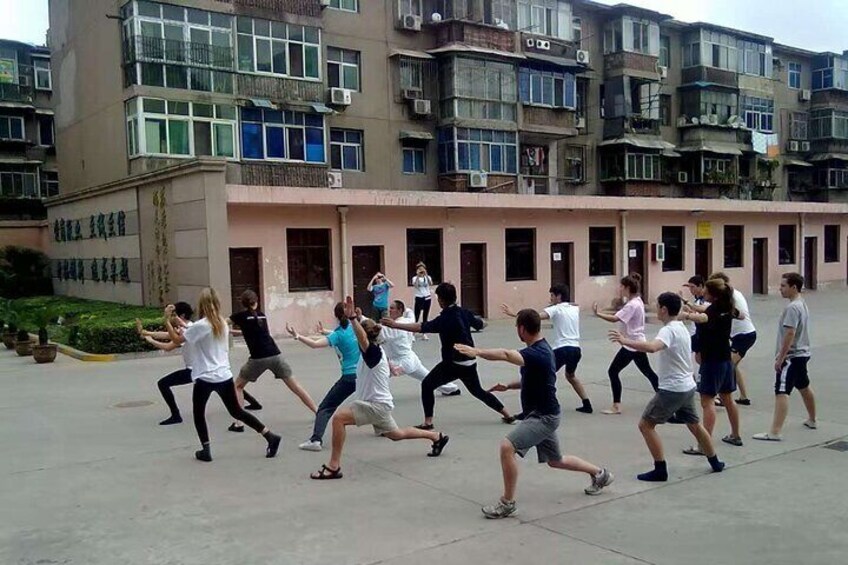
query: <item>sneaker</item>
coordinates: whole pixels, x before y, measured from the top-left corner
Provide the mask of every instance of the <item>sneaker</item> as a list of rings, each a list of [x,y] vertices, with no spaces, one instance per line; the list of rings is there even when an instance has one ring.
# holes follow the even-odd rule
[[[813,430],[817,429],[817,422],[813,420],[807,420],[802,424],[806,427]]]
[[[763,433],[757,433],[751,437],[756,440],[767,441],[782,441],[783,437],[779,434]]]
[[[461,394],[461,389],[457,388],[456,390],[448,393],[442,393],[443,398],[444,397],[449,397],[460,396]]]
[[[584,490],[585,494],[590,495],[601,495],[602,489],[610,485],[614,480],[614,475],[604,468],[598,475],[592,477],[592,484]]]
[[[299,449],[306,451],[317,452],[322,451],[322,442],[318,441],[308,440],[299,445]]]
[[[491,505],[485,506],[481,509],[485,517],[489,519],[496,519],[505,518],[516,512],[516,504],[514,501],[508,502],[501,500],[495,505]]]
[[[736,405],[749,406],[751,405],[751,403],[750,399],[744,398],[739,398],[735,400]]]
[[[715,397],[714,401],[714,405],[717,407],[724,407],[724,405],[720,397]]]

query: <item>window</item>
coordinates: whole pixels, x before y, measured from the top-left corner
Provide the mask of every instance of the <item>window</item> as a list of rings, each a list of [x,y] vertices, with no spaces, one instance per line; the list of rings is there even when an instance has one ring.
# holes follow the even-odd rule
[[[737,46],[739,51],[741,51],[739,72],[750,75],[765,77],[771,77],[773,72],[773,59],[771,55],[772,51],[771,46],[754,42],[739,40]]]
[[[330,159],[331,169],[336,170],[364,171],[363,146],[363,132],[359,130],[334,129],[330,129]]]
[[[660,41],[659,66],[670,67],[670,37],[665,35],[660,35]]]
[[[614,53],[624,51],[641,53],[656,57],[660,54],[659,28],[658,24],[647,20],[636,19],[628,15],[608,22],[605,26],[603,33],[603,45],[605,54]]]
[[[503,29],[515,29],[515,25],[516,9],[515,0],[489,0],[483,3],[483,20],[485,23],[499,27]],[[460,0],[456,3],[461,3],[466,0]]]
[[[811,113],[810,126],[810,135],[812,140],[823,139],[848,139],[848,112],[832,109],[823,109],[819,110],[815,110]]]
[[[33,62],[35,81],[35,88],[38,90],[52,90],[52,84],[50,59],[40,58],[33,57]]]
[[[841,225],[824,225],[824,259],[825,263],[838,263],[840,260],[840,243],[841,237],[840,233],[841,229]]]
[[[152,155],[185,157],[198,156],[215,156],[233,158],[237,156],[235,139],[236,125],[236,112],[235,107],[227,105],[172,101],[150,98],[136,98],[126,102],[128,150],[129,156]]]
[[[343,11],[352,12],[358,12],[358,0],[330,0],[329,7],[335,9]]]
[[[505,233],[505,247],[506,277],[507,281],[535,280],[535,229],[529,228],[506,228]]]
[[[589,227],[589,276],[612,276],[615,272],[615,243],[616,229],[613,227]]]
[[[572,30],[571,8],[569,3],[552,0],[518,0],[518,29],[528,33],[561,38],[567,40],[572,39],[570,35]]]
[[[407,281],[411,281],[417,270],[417,264],[421,262],[425,263],[429,275],[437,285],[442,279],[442,229],[406,229],[407,263],[408,270]]]
[[[304,229],[286,228],[289,287],[290,292],[305,291],[332,290],[332,271],[331,266],[330,229]]]
[[[788,78],[789,88],[794,89],[801,89],[801,77],[802,67],[800,63],[789,62],[788,67]]]
[[[39,124],[39,144],[43,146],[54,146],[54,121],[52,116],[39,116],[38,120]]]
[[[648,53],[649,49],[648,45],[649,43],[648,38],[649,26],[647,22],[633,21],[632,24],[632,30],[633,42],[632,51],[640,53]]]
[[[519,97],[521,102],[526,105],[536,105],[560,108],[576,109],[576,79],[575,75],[552,66],[530,65],[519,68]]]
[[[459,118],[496,120],[516,122],[517,83],[515,69],[513,64],[460,57],[456,57],[440,66],[442,104],[441,113],[443,118]]]
[[[739,115],[738,108],[738,94],[734,93],[715,90],[698,89],[682,91],[680,98],[681,105],[680,110],[680,115],[691,116],[716,115],[720,124],[726,123],[730,116]]]
[[[322,114],[310,114],[292,111],[283,111],[254,108],[243,108],[241,118],[242,154],[244,159],[261,159],[317,163],[325,163],[324,118]]]
[[[582,30],[582,18],[572,18],[572,40],[578,50],[582,48],[582,39],[583,35]]]
[[[408,174],[426,174],[426,150],[424,147],[408,145],[404,145],[402,149],[403,163],[403,173]]]
[[[564,180],[577,183],[585,181],[584,170],[584,166],[586,151],[585,146],[571,145],[564,145],[564,158],[561,163],[560,176]]]
[[[398,14],[402,17],[406,15],[412,15],[421,16],[423,15],[422,4],[422,0],[399,0],[399,5]]]
[[[744,226],[738,225],[726,225],[724,228],[724,268],[739,268],[743,267],[744,246]]]
[[[627,161],[626,180],[653,180],[658,181],[662,179],[661,160],[661,156],[657,154],[627,153]]]
[[[352,50],[328,47],[327,51],[328,79],[330,87],[340,87],[356,91],[360,91],[360,52]]]
[[[237,18],[238,71],[314,80],[320,80],[320,28],[242,17]]]
[[[663,272],[680,271],[684,271],[684,254],[685,228],[681,226],[662,226],[662,239],[665,249],[665,259],[662,265]]]
[[[439,173],[481,171],[499,173],[516,174],[518,165],[517,141],[515,132],[507,131],[446,127],[438,131],[439,155]]]
[[[43,198],[55,196],[59,194],[59,188],[58,173],[53,171],[42,171],[41,176],[41,197]]]
[[[38,187],[35,174],[23,172],[0,172],[0,196],[7,197],[13,197],[38,198]]]
[[[809,117],[806,112],[790,112],[790,139],[795,140],[808,140],[808,125]]]
[[[791,265],[796,263],[796,225],[779,225],[779,232],[778,245],[779,265]]]
[[[0,115],[0,139],[20,140],[24,140],[24,121],[22,117],[16,116],[4,116]]]
[[[746,126],[750,129],[762,132],[770,133],[774,131],[774,102],[773,100],[747,96],[742,96],[741,103],[746,122]]]
[[[662,126],[668,127],[672,125],[672,95],[660,94],[660,121]]]

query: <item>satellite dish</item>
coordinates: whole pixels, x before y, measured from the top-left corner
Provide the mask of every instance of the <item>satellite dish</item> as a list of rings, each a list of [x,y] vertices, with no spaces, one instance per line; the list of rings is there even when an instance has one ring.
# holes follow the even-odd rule
[[[431,21],[435,23],[441,22],[442,18],[442,17],[440,13],[436,12],[434,12],[431,17]]]

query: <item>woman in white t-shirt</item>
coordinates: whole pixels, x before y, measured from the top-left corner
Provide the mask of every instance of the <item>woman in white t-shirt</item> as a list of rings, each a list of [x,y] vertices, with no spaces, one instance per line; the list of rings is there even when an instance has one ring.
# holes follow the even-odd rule
[[[427,323],[432,301],[432,295],[431,288],[434,283],[432,279],[428,274],[424,262],[417,263],[416,275],[411,280],[411,284],[414,289],[414,314],[416,323]],[[420,336],[425,341],[429,339],[425,333]],[[419,319],[423,314],[423,318]]]
[[[176,331],[170,320],[174,305],[169,305],[166,309],[165,325],[173,343],[178,344],[186,343],[190,348],[189,359],[192,370],[191,376],[194,383],[193,396],[192,394],[194,423],[203,448],[194,454],[199,461],[212,461],[208,431],[205,416],[205,407],[213,391],[218,394],[231,416],[263,435],[267,442],[266,457],[271,458],[275,456],[281,443],[281,437],[273,433],[251,414],[240,407],[237,398],[228,356],[229,340],[229,328],[220,313],[220,302],[214,289],[206,288],[201,291],[198,307],[199,320],[180,333]]]

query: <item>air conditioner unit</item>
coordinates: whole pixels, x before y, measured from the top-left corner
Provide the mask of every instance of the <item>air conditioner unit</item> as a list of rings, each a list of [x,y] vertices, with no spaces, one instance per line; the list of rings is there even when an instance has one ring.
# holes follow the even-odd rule
[[[320,5],[322,8],[327,7],[329,7],[331,2],[329,1],[331,0],[320,0]]]
[[[653,261],[661,263],[665,261],[665,243],[657,243],[652,245],[652,257]]]
[[[343,106],[347,106],[351,105],[352,99],[350,90],[343,88],[334,87],[330,89],[330,101],[332,105]]]
[[[584,117],[580,117],[576,118],[576,128],[579,129],[585,129],[586,127],[586,118]]]
[[[402,96],[404,100],[415,100],[421,98],[422,94],[421,89],[417,88],[406,88],[402,90]]]
[[[527,38],[525,41],[525,46],[528,48],[535,48],[536,46],[536,40],[533,38]]]
[[[576,60],[579,64],[587,66],[590,64],[590,56],[589,51],[585,50],[578,50],[576,53]]]
[[[687,172],[678,172],[678,183],[681,184],[687,184],[689,181]]]
[[[805,89],[799,91],[799,100],[803,102],[806,102],[811,100],[811,90]]]
[[[488,174],[484,172],[474,172],[469,174],[469,188],[488,188]]]
[[[410,31],[415,31],[417,32],[421,30],[422,22],[422,17],[412,14],[408,14],[401,17],[401,28]]]
[[[719,123],[719,118],[717,114],[710,114],[709,117],[709,123],[712,125],[718,125]]]
[[[327,175],[328,184],[329,188],[342,188],[343,184],[343,177],[341,172],[337,172],[329,171]]]
[[[540,50],[546,50],[544,51],[550,50],[551,46],[551,42],[548,40],[547,40],[540,39],[536,40],[536,48]]]
[[[794,140],[790,140],[788,143],[788,150],[791,152],[798,152],[800,148],[800,144],[799,141]]]
[[[809,152],[811,148],[811,145],[809,141],[801,141],[800,144],[800,151],[803,152]]]
[[[415,115],[422,116],[427,116],[431,114],[431,101],[423,99],[416,99],[412,101],[412,110]]]
[[[667,79],[668,77],[668,67],[664,66],[660,66],[658,65],[657,69],[659,75],[661,79]]]

